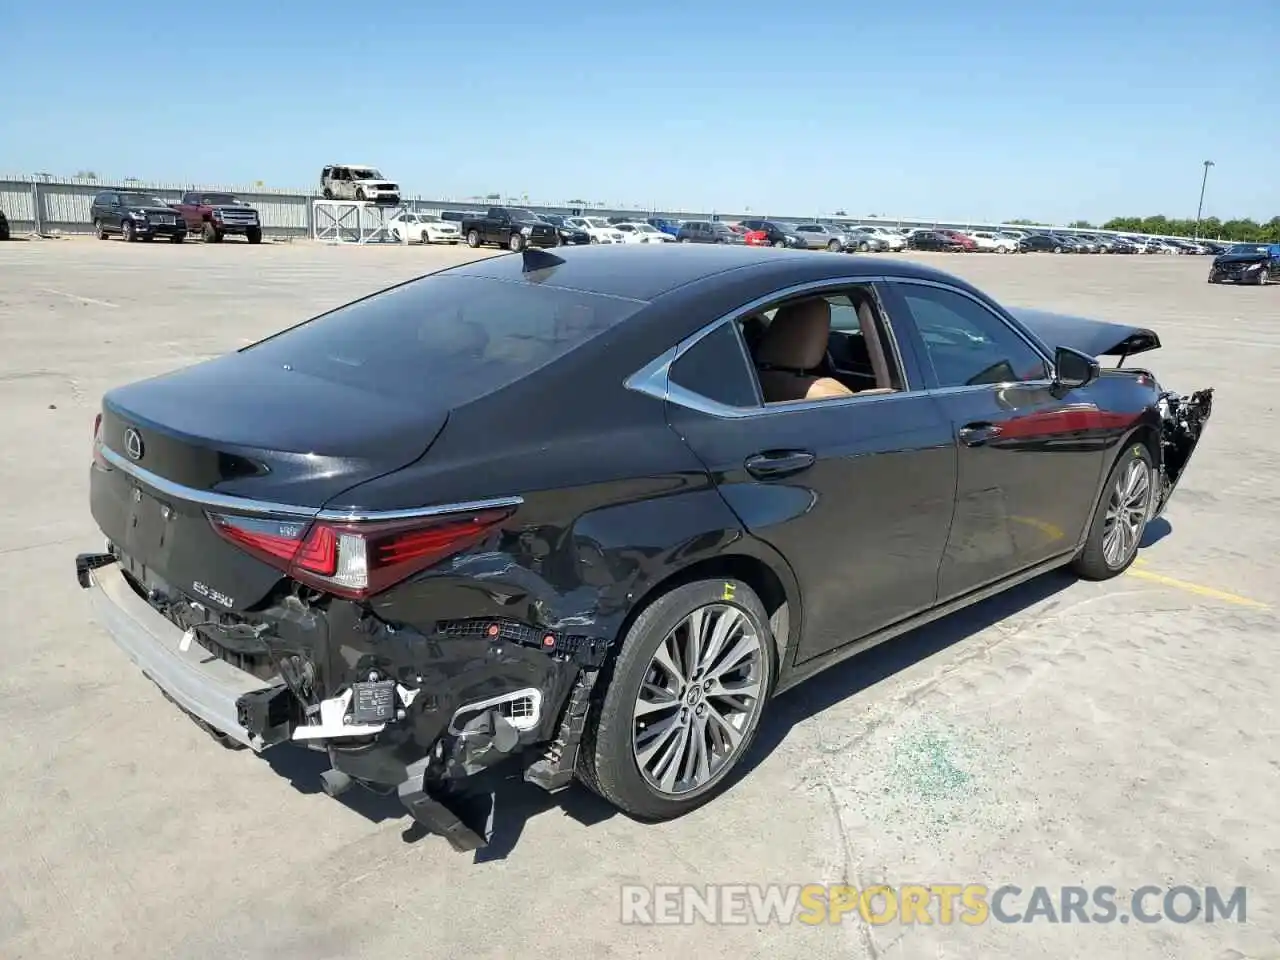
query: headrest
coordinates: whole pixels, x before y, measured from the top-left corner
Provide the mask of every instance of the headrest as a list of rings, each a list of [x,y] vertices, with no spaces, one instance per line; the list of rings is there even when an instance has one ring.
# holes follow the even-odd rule
[[[787,369],[811,370],[821,365],[827,349],[830,330],[830,305],[824,298],[813,298],[780,308],[765,333],[756,351],[756,361],[761,364]]]

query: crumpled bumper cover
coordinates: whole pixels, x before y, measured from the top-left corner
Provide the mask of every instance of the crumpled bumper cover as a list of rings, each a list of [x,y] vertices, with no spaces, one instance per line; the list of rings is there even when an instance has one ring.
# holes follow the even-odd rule
[[[448,802],[463,781],[510,757],[526,758],[524,778],[552,792],[567,786],[572,778],[590,693],[609,642],[585,636],[566,636],[507,621],[457,621],[438,625],[440,632],[428,636],[361,615],[353,604],[340,605],[325,617],[316,647],[305,651],[296,638],[284,635],[271,654],[279,672],[268,679],[241,669],[210,651],[198,631],[183,627],[136,590],[112,553],[78,555],[77,580],[89,595],[94,614],[120,648],[178,706],[214,735],[259,752],[288,740],[327,751],[333,768],[324,788],[333,794],[353,783],[394,789],[414,818],[461,850],[484,845],[478,831],[464,824]]]

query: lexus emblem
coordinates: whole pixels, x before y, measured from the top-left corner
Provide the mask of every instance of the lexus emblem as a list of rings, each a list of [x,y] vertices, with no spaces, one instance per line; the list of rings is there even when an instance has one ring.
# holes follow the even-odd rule
[[[125,451],[130,458],[136,461],[141,459],[143,455],[143,446],[142,439],[139,432],[134,428],[130,427],[125,430],[124,435],[124,439]]]

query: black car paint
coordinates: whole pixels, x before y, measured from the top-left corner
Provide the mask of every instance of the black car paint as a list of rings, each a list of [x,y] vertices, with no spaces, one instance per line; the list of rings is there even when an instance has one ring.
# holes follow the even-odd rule
[[[484,216],[464,218],[460,223],[460,231],[471,246],[491,244],[508,246],[514,243],[537,247],[551,247],[559,244],[559,234],[553,225],[531,213],[518,208],[492,207]]]
[[[1253,251],[1233,252],[1241,247],[1255,245],[1238,245],[1214,257],[1209,272],[1209,283],[1228,282],[1259,284],[1270,281],[1280,282],[1280,244],[1257,244]]]
[[[103,234],[124,233],[124,224],[127,218],[140,239],[161,236],[168,238],[185,237],[187,233],[186,223],[181,213],[173,207],[152,203],[152,195],[121,190],[117,191],[105,191],[96,195],[91,203],[90,220],[96,225],[100,224]],[[129,213],[146,214],[146,220],[134,220]],[[161,223],[156,221],[159,217],[173,222]]]
[[[544,744],[562,730],[564,703],[646,600],[683,577],[739,575],[755,585],[775,619],[779,690],[877,641],[1006,583],[1067,561],[1082,542],[1101,478],[1122,445],[1138,438],[1159,454],[1158,387],[1140,372],[1120,371],[1075,391],[1028,385],[1023,396],[999,398],[978,412],[1008,421],[1080,405],[1112,413],[1080,431],[1032,430],[977,451],[956,442],[957,416],[974,415],[929,389],[930,371],[894,288],[901,281],[945,284],[985,303],[1031,339],[1037,334],[966,282],[918,264],[709,245],[669,252],[658,246],[622,252],[595,246],[560,252],[549,264],[526,256],[502,256],[451,268],[453,273],[511,283],[546,284],[646,302],[629,320],[532,374],[437,417],[344,396],[272,394],[271,383],[216,362],[113,392],[104,407],[104,444],[116,465],[92,468],[92,512],[141,592],[213,651],[262,671],[292,656],[313,663],[315,696],[327,696],[373,671],[424,691],[405,716],[370,742],[330,742],[334,767],[360,779],[394,786],[426,771],[427,782],[448,783],[511,754],[446,735],[450,715],[462,704],[527,686],[540,688],[548,705],[539,728],[520,735],[520,746]],[[912,392],[733,417],[662,400],[635,387],[634,374],[716,320],[795,289],[870,283],[888,310]],[[250,497],[336,511],[392,511],[496,497],[521,497],[517,511],[477,546],[360,604],[299,589],[274,569],[211,536],[195,536],[207,507],[183,500],[175,483],[227,499]],[[225,431],[281,453],[266,474],[238,465],[234,448],[185,463],[167,459],[167,445]],[[963,494],[1006,490],[1018,511],[1060,520],[1059,533],[1027,541],[1006,515],[992,520],[990,500]],[[815,452],[812,470],[763,480],[743,467],[752,454],[801,446]],[[186,427],[174,408],[214,393],[225,376],[245,392],[210,418]],[[1074,329],[1060,318],[1042,325],[1059,341],[1069,332],[1092,352],[1145,332],[1123,327]],[[139,464],[123,458],[123,429],[139,429],[147,449]],[[215,612],[193,582],[212,584],[231,610]],[[378,435],[361,436],[359,426],[381,424]],[[850,404],[873,416],[843,417]],[[493,640],[479,628],[502,624]]]

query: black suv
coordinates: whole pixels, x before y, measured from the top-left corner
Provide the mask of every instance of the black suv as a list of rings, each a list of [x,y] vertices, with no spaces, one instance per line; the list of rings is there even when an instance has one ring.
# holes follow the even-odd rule
[[[90,215],[97,239],[106,239],[110,234],[119,233],[128,243],[138,239],[151,240],[156,237],[165,237],[175,243],[181,243],[187,236],[186,222],[180,212],[155,195],[141,191],[109,190],[96,195],[92,203]]]
[[[807,249],[807,242],[795,232],[795,225],[769,220],[756,219],[740,220],[740,225],[752,231],[763,231],[766,235],[767,241],[771,246]]]
[[[10,228],[9,223],[3,211],[0,211],[0,241],[6,241],[10,239]]]

